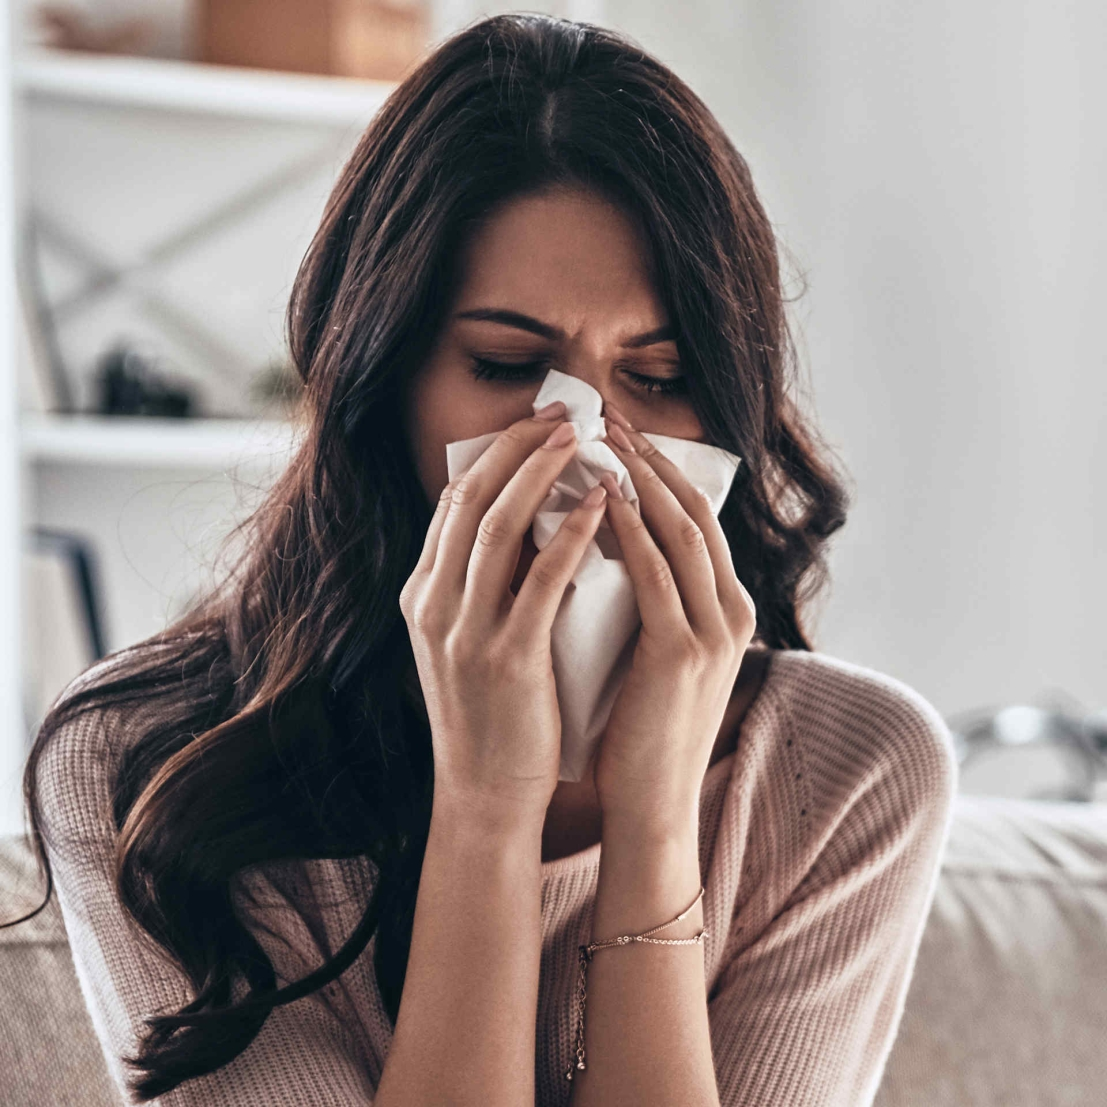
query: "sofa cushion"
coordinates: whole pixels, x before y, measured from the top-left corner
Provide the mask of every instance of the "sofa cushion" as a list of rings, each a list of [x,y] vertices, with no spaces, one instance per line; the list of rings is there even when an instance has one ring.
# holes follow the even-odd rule
[[[0,1015],[0,1101],[7,1107],[118,1107],[120,1100],[108,1077],[105,1063],[78,985],[56,897],[52,897],[48,906],[30,921],[0,931]],[[0,838],[0,914],[6,920],[36,907],[45,888],[24,839]]]
[[[1102,1027],[1107,1026],[1107,805],[1062,804],[962,796],[956,799],[946,854],[906,1002],[904,1015],[876,1100],[877,1107],[1073,1107],[1094,1102],[1093,1089],[1107,1087],[1107,1052],[1102,1045]],[[0,931],[0,1055],[4,1107],[115,1107],[118,1103],[79,990],[55,899],[46,910],[26,924]],[[23,839],[0,839],[0,901],[5,915],[37,905],[42,887]]]
[[[1024,1104],[1049,1107],[1091,1104],[1107,1087],[1107,1053],[1102,1035],[1107,1024],[1107,805],[1065,803],[958,796],[946,855],[906,1002],[905,1012],[876,1102],[879,1107],[1003,1107]]]

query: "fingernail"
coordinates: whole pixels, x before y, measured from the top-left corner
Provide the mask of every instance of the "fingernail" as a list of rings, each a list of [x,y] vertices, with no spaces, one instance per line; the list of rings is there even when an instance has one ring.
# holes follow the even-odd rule
[[[582,504],[586,507],[593,508],[597,507],[604,502],[607,494],[605,488],[601,485],[597,483],[587,494],[582,500]]]
[[[563,422],[553,430],[543,445],[547,448],[553,449],[565,446],[574,440],[575,436],[575,426],[570,422]]]
[[[551,420],[560,417],[566,410],[564,401],[555,401],[534,412],[534,417],[538,419],[547,420]]]
[[[605,469],[599,478],[603,486],[607,491],[609,498],[613,500],[621,501],[625,498],[613,473]]]
[[[608,432],[611,437],[619,447],[628,452],[632,453],[636,452],[630,440],[620,425],[613,423],[608,426]]]
[[[616,408],[609,403],[605,403],[604,412],[607,415],[616,423],[627,430],[634,430],[634,428],[627,418]]]

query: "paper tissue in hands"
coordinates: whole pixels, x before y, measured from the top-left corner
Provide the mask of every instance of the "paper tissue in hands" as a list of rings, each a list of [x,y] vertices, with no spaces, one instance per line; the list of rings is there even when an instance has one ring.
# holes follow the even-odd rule
[[[552,663],[562,724],[560,780],[581,781],[597,748],[618,691],[630,667],[641,623],[634,588],[614,535],[605,518],[581,558],[556,613],[551,632]],[[602,440],[605,435],[601,393],[580,378],[550,369],[532,405],[535,411],[560,399],[567,405],[566,417],[575,427],[578,443],[575,455],[566,465],[534,517],[532,529],[535,546],[540,552],[552,538],[564,518],[597,483],[604,469],[614,472],[625,498],[637,507],[638,497],[626,467]],[[716,516],[724,503],[741,459],[721,448],[685,439],[647,432],[643,435],[683,472],[687,479],[706,494]],[[498,431],[446,445],[448,477],[452,482],[464,473],[499,435]]]

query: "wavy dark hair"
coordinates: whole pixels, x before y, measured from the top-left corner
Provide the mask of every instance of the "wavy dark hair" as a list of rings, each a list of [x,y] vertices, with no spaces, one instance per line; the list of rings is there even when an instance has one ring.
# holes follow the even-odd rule
[[[830,453],[800,409],[776,240],[745,163],[701,100],[665,66],[611,30],[546,17],[510,15],[487,19],[446,40],[393,92],[366,131],[341,173],[294,283],[286,319],[291,353],[303,382],[300,447],[259,508],[230,537],[240,543],[229,572],[166,630],[114,655],[56,699],[38,731],[24,778],[32,840],[52,893],[39,791],[42,753],[66,722],[95,707],[127,710],[127,743],[112,788],[117,893],[127,912],[188,977],[195,996],[179,1013],[151,1015],[132,1066],[132,1090],[144,1101],[229,1062],[250,1044],[275,1006],[292,1002],[339,977],[377,936],[373,965],[384,1004],[395,1022],[404,981],[434,782],[430,730],[398,595],[418,559],[432,510],[418,477],[400,413],[406,383],[422,363],[450,301],[454,260],[471,229],[507,198],[559,185],[595,189],[636,217],[652,248],[660,294],[675,324],[689,395],[708,439],[745,459],[719,517],[739,575],[757,603],[757,638],[769,649],[812,649],[800,613],[825,579],[824,543],[844,523],[847,493]],[[368,857],[378,874],[360,922],[341,949],[302,980],[278,988],[272,963],[233,909],[232,882],[246,868],[278,859]]]

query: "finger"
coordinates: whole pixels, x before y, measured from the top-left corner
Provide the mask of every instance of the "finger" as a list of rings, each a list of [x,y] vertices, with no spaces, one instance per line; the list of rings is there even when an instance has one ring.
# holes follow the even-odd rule
[[[519,561],[523,537],[554,482],[574,455],[576,442],[575,435],[558,442],[559,437],[573,430],[570,423],[561,423],[560,434],[553,434],[523,462],[501,491],[480,521],[469,557],[461,609],[462,616],[476,624],[492,622],[510,604],[509,589]]]
[[[684,508],[681,501],[646,457],[635,451],[640,440],[650,457],[655,454],[661,458],[660,451],[639,434],[633,443],[621,427],[609,420],[606,442],[627,468],[638,496],[642,516],[666,557],[686,611],[688,621],[697,634],[718,633],[724,629],[725,622],[717,591],[713,563],[703,534],[695,520]]]
[[[428,580],[435,561],[440,534],[452,496],[453,484],[448,482],[440,494],[436,507],[429,524],[420,556],[415,566],[400,592],[399,605],[407,620],[416,596],[420,595]]]
[[[689,633],[690,625],[669,563],[649,532],[643,519],[632,503],[624,498],[613,476],[605,472],[601,478],[608,491],[607,518],[620,547],[627,570],[635,590],[637,604],[644,629],[650,634],[664,640],[676,641]]]
[[[533,640],[535,634],[547,639],[565,590],[572,578],[589,543],[593,538],[603,516],[606,497],[605,489],[598,485],[565,518],[547,545],[537,554],[521,584],[510,613],[507,633],[518,637],[520,641]]]
[[[454,487],[453,482],[449,482],[442,490],[427,530],[422,551],[412,575],[429,573],[433,566],[441,533],[452,497]]]
[[[558,474],[565,467],[576,448],[576,437],[553,448],[540,448],[562,427],[573,427],[564,420],[550,421],[532,417],[508,426],[463,475],[454,481],[454,493],[443,524],[431,578],[432,587],[462,602],[467,591],[469,574],[474,552],[484,553],[486,548],[502,561],[507,560],[514,545],[515,553],[507,578],[509,583],[523,544],[523,535]],[[524,465],[530,485],[526,505],[533,505],[522,520],[500,508],[485,522],[485,517],[509,481]]]
[[[507,426],[464,473],[452,480],[453,494],[446,502],[446,513],[438,539],[438,555],[435,559],[435,580],[437,584],[448,584],[459,597],[465,586],[465,575],[477,528],[487,509],[511,476],[528,455],[548,437],[552,428],[563,422],[562,413],[554,418],[525,418]],[[453,550],[447,565],[442,565],[448,550]]]
[[[655,470],[678,500],[685,511],[699,526],[711,559],[718,598],[725,610],[743,605],[748,594],[736,575],[729,543],[706,495],[690,482],[681,470],[643,435],[632,427],[621,412],[608,403],[604,409],[611,414],[613,422],[621,427],[638,454]]]

